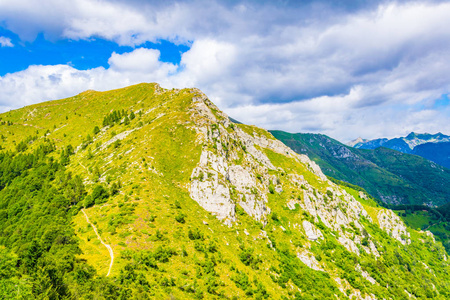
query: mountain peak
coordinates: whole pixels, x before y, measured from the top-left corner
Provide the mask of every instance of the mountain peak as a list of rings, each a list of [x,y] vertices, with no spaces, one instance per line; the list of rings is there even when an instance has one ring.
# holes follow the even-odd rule
[[[413,132],[409,133],[406,137],[406,139],[412,139],[416,137],[416,133]]]
[[[353,147],[358,144],[367,142],[369,140],[365,139],[361,138],[363,137],[358,137],[358,138],[347,143],[345,144],[352,147]]]

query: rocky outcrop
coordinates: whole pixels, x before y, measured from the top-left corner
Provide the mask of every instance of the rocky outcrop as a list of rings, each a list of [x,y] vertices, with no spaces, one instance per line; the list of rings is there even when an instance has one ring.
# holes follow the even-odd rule
[[[204,94],[197,90],[192,90],[196,95],[193,99],[192,110],[198,142],[203,148],[199,163],[192,173],[190,188],[191,197],[207,210],[229,225],[236,221],[235,206],[239,205],[250,216],[264,225],[267,223],[267,216],[270,212],[268,205],[268,193],[282,194],[286,188],[282,184],[294,185],[303,194],[285,201],[287,207],[292,210],[299,206],[310,215],[313,219],[303,220],[302,225],[306,236],[311,242],[323,238],[323,234],[314,224],[321,223],[339,236],[338,241],[348,250],[359,255],[361,249],[375,256],[380,256],[375,245],[360,222],[361,217],[371,221],[370,217],[361,204],[350,194],[327,179],[318,166],[306,156],[297,154],[266,132],[246,127],[241,128],[230,123],[229,118],[210,102]],[[311,172],[323,188],[319,189],[306,181],[303,174],[298,174],[294,171],[289,173],[279,167],[276,167],[266,154],[268,150],[282,155],[306,167],[307,172]],[[406,243],[408,234],[404,225],[394,213],[384,210],[378,216],[379,226],[402,243]],[[273,172],[286,175],[290,182],[281,182]],[[335,153],[341,156],[348,155],[344,152]],[[360,194],[361,198],[366,198],[366,194]]]
[[[205,171],[201,168],[195,168],[192,174],[193,179],[190,188],[190,197],[206,210],[217,216],[218,220],[223,220],[225,224],[230,226],[235,220],[235,205],[231,200],[229,189],[226,185],[219,181],[218,173],[210,173],[207,179],[204,178]]]
[[[411,235],[407,231],[406,226],[401,220],[393,211],[389,210],[380,210],[377,216],[380,228],[384,230],[391,236],[399,241],[403,244],[409,244],[410,242],[409,236]]]
[[[356,254],[359,255],[360,253],[359,249],[356,244],[353,240],[347,237],[343,236],[339,236],[338,240],[340,244],[342,244],[347,250]]]
[[[230,225],[236,220],[234,212],[236,203],[240,205],[248,215],[265,224],[270,210],[267,206],[267,195],[270,182],[267,170],[275,168],[265,154],[256,148],[252,137],[238,128],[231,130],[228,117],[219,111],[200,91],[195,91],[199,94],[193,98],[193,108],[197,134],[197,142],[203,144],[203,150],[198,164],[191,174],[190,194],[193,199],[199,203],[202,207]],[[198,174],[208,174],[207,178]],[[256,174],[260,174],[258,180]]]
[[[356,266],[356,270],[360,273],[361,273],[362,277],[363,277],[367,280],[372,284],[376,284],[377,283],[375,279],[369,275],[369,273],[363,270],[359,264]]]
[[[302,222],[303,228],[308,239],[312,241],[315,241],[319,239],[323,239],[323,235],[319,229],[318,229],[308,221],[305,220]]]
[[[306,265],[310,268],[317,271],[324,271],[320,266],[320,264],[312,253],[306,250],[302,251],[304,252],[298,253],[297,254],[297,258],[298,258]]]

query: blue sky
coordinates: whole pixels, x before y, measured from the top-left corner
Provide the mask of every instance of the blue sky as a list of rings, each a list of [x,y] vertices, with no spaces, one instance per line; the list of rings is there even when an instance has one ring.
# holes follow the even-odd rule
[[[450,91],[450,1],[290,1],[286,0],[272,1],[227,1],[75,0],[68,2],[53,0],[1,0],[0,5],[0,112],[43,101],[68,97],[89,89],[106,90],[143,82],[157,82],[167,88],[197,87],[204,91],[220,108],[233,117],[246,123],[293,132],[323,133],[345,142],[360,136],[366,138],[403,136],[411,132],[441,132],[450,134],[450,104],[448,98]]]
[[[59,39],[50,41],[46,39],[43,33],[39,33],[33,41],[22,41],[17,34],[0,26],[0,36],[10,40],[10,43],[14,46],[0,47],[0,55],[1,59],[0,68],[0,77],[6,74],[25,70],[31,65],[45,65],[66,64],[80,70],[86,70],[101,66],[107,68],[110,55],[114,52],[121,54],[133,51],[134,47],[119,45],[112,41],[94,37],[84,40]],[[189,50],[189,46],[185,45],[177,45],[165,40],[160,40],[156,42],[146,42],[138,46],[140,47],[155,49],[161,52],[160,61],[179,64],[181,59],[181,54]]]

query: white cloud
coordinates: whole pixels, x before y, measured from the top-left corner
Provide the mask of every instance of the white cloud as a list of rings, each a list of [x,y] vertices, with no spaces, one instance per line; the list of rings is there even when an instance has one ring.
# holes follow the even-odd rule
[[[0,46],[3,47],[12,47],[14,46],[11,41],[11,39],[6,37],[0,36]]]
[[[88,89],[98,90],[103,91],[143,82],[159,82],[166,83],[170,73],[177,69],[174,65],[158,61],[159,53],[157,50],[145,49],[136,49],[132,52],[119,55],[114,52],[109,61],[111,65],[108,69],[101,67],[88,70],[79,70],[67,65],[57,65],[45,66],[39,65],[31,66],[24,71],[8,74],[0,78],[0,111],[16,108],[48,100],[59,99],[77,94]],[[138,65],[139,59],[141,59],[142,65]]]
[[[132,1],[76,0],[65,3],[59,1],[3,0],[0,4],[0,19],[23,39],[32,40],[40,31],[53,38],[88,39],[94,37],[102,37],[124,45],[136,46],[144,42],[162,39],[188,44],[191,48],[183,55],[179,65],[160,62],[159,51],[141,48],[126,54],[113,53],[109,60],[110,67],[81,71],[65,66],[33,66],[25,71],[0,77],[0,88],[6,91],[0,98],[5,107],[15,107],[33,102],[67,96],[86,89],[108,89],[142,81],[156,81],[167,87],[197,87],[203,90],[222,108],[238,119],[269,128],[279,128],[293,132],[312,131],[325,133],[342,140],[354,138],[360,135],[367,138],[400,135],[412,130],[450,133],[449,110],[433,108],[433,101],[450,92],[450,30],[450,2],[416,2],[398,3],[389,1],[352,10],[325,2],[287,6],[281,2],[274,3],[211,1]],[[21,99],[17,105],[8,99]],[[19,86],[31,91],[23,93]]]
[[[154,49],[138,48],[132,52],[128,53],[121,54],[113,53],[109,59],[108,62],[112,69],[116,70],[120,72],[148,72],[157,73],[162,75],[166,75],[172,73],[176,70],[176,66],[172,64],[167,63],[163,63],[159,60],[160,56],[160,51]]]

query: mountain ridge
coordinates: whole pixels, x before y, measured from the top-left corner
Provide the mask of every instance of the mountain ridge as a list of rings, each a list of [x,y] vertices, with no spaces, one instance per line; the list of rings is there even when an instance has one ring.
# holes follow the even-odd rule
[[[450,201],[448,195],[450,191],[444,188],[450,184],[450,170],[446,169],[415,155],[405,154],[383,147],[372,150],[352,148],[324,135],[316,134],[294,134],[278,131],[270,131],[273,135],[298,152],[309,156],[318,163],[327,175],[365,188],[373,197],[378,198],[389,204],[424,204],[434,206],[442,205]]]
[[[317,164],[304,155],[297,154],[263,129],[243,124],[234,124],[199,89],[167,90],[156,84],[142,84],[107,92],[86,92],[70,98],[34,105],[0,115],[2,150],[0,154],[0,251],[10,264],[22,266],[9,274],[0,276],[1,283],[13,292],[19,284],[23,292],[36,296],[91,298],[188,298],[225,299],[248,298],[365,299],[400,298],[409,296],[447,298],[450,284],[445,276],[450,270],[444,248],[427,233],[409,229],[395,213],[379,206],[362,192],[329,181]],[[106,248],[100,243],[81,210],[86,212],[105,243],[111,246],[115,256],[110,276],[106,276],[111,262]]]
[[[450,142],[450,136],[445,135],[440,132],[435,134],[423,133],[419,133],[411,132],[405,137],[394,138],[390,139],[384,138],[380,138],[371,140],[359,138],[353,141],[347,143],[346,145],[357,148],[366,149],[374,149],[381,146],[392,149],[400,151],[406,153],[412,153],[415,147],[427,143],[435,143]]]
[[[450,136],[445,135],[440,132],[433,134],[424,133],[424,134],[412,132],[405,137],[389,139],[384,138],[372,140],[360,140],[347,143],[347,145],[353,147],[361,149],[375,149],[379,147],[384,147],[405,153],[418,155],[447,168],[450,168]]]

